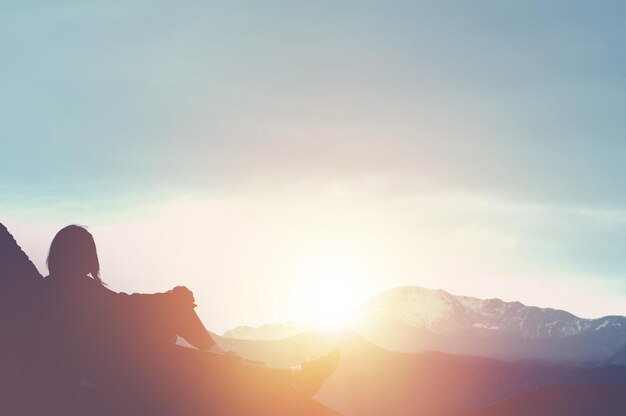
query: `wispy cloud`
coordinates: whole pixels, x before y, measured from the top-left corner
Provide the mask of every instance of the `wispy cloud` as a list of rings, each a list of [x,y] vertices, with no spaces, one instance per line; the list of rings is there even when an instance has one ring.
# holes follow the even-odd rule
[[[225,216],[243,240],[242,223],[269,239],[277,229],[276,247],[295,247],[333,227],[336,239],[363,240],[363,257],[377,259],[370,269],[397,282],[435,283],[444,275],[452,288],[509,293],[529,284],[531,302],[546,281],[594,288],[599,297],[609,291],[623,295],[626,183],[623,110],[626,106],[624,4],[615,1],[596,6],[585,2],[438,2],[318,2],[222,3],[192,2],[177,8],[166,2],[88,4],[23,2],[4,7],[0,16],[0,42],[5,64],[0,67],[0,209],[5,217],[18,224],[80,222],[140,235],[158,225],[161,210],[189,209],[204,231],[220,225],[215,216]],[[277,248],[261,279],[271,279],[282,257]],[[468,276],[483,276],[483,286],[464,283]],[[253,246],[242,249],[241,255],[256,258]],[[249,270],[227,271],[243,279]],[[160,282],[174,282],[155,269]],[[133,274],[119,265],[120,276]]]

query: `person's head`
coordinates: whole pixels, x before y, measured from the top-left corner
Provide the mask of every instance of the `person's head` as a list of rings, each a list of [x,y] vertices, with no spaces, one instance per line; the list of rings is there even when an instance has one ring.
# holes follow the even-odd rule
[[[76,225],[70,225],[58,231],[51,244],[47,260],[48,269],[51,275],[66,275],[74,277],[84,277],[89,276],[100,283],[104,284],[100,278],[100,268],[95,243],[93,237],[84,227]]]

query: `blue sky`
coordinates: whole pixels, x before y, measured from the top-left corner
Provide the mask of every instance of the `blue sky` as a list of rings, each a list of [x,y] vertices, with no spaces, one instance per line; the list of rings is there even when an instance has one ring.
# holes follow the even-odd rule
[[[0,136],[3,159],[0,169],[0,209],[8,225],[22,231],[32,251],[44,252],[32,224],[51,228],[71,221],[95,227],[126,227],[180,206],[199,211],[217,202],[246,217],[232,216],[233,224],[261,224],[268,236],[281,229],[290,237],[275,237],[276,252],[261,281],[279,286],[280,244],[317,240],[320,229],[342,241],[372,239],[405,253],[392,277],[381,271],[374,289],[406,283],[438,284],[422,276],[470,271],[488,281],[474,294],[513,297],[520,286],[529,287],[522,300],[541,302],[530,281],[546,282],[590,295],[556,305],[590,314],[610,296],[614,299],[596,313],[626,313],[626,249],[626,116],[626,6],[621,2],[552,1],[306,2],[69,2],[0,2]],[[458,270],[412,262],[409,247],[424,250],[429,240],[441,246],[431,254],[445,264],[458,257],[470,259]],[[453,277],[439,286],[465,292],[473,287]],[[259,245],[241,245],[238,255],[251,257]],[[244,269],[234,272],[234,282],[254,280]],[[210,229],[221,219],[193,217]],[[391,273],[390,254],[386,253],[379,266]],[[251,319],[244,312],[234,323]],[[175,282],[161,276],[162,286]],[[120,266],[119,275],[132,274]]]

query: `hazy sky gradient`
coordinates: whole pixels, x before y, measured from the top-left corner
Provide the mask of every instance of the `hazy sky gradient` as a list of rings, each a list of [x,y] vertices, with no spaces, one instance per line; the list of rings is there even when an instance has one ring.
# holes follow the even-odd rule
[[[302,318],[293,305],[315,265],[338,260],[360,297],[400,284],[419,284],[471,295],[493,296],[564,308],[583,315],[626,314],[626,85],[626,6],[623,2],[541,1],[317,2],[128,2],[25,2],[0,2],[0,136],[3,161],[0,165],[0,215],[40,267],[53,232],[70,222],[91,225],[103,258],[103,277],[119,290],[163,290],[182,281],[193,288],[209,325],[222,330],[233,325]]]

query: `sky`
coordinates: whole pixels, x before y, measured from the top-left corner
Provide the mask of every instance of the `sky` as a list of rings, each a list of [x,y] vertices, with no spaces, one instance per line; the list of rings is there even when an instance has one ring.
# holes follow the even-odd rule
[[[185,284],[195,292],[199,312],[208,327],[219,332],[238,326],[280,321],[310,321],[319,318],[334,296],[351,306],[378,292],[400,285],[419,285],[477,297],[493,297],[565,309],[585,317],[626,313],[626,52],[626,5],[619,1],[443,1],[279,1],[183,2],[146,1],[70,2],[0,1],[0,217],[43,273],[48,245],[57,230],[70,223],[87,225],[98,243],[103,278],[113,290],[151,292]]]

